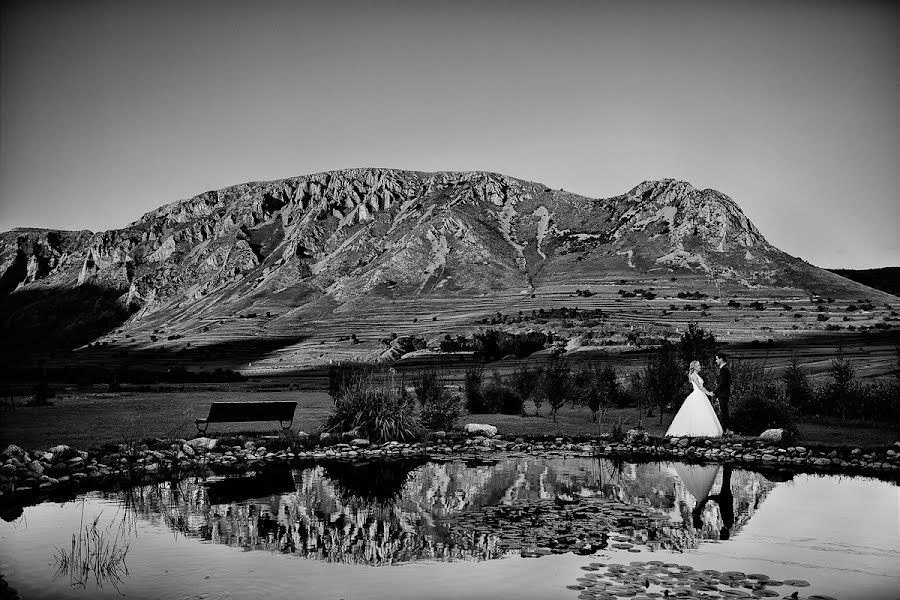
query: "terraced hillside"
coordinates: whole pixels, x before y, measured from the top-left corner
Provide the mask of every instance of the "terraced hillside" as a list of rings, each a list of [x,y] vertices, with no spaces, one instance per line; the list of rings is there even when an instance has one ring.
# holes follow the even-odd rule
[[[549,330],[573,342],[569,346],[626,347],[674,336],[694,319],[726,342],[895,329],[897,298],[807,264],[772,247],[728,196],[675,180],[645,182],[618,197],[595,200],[493,173],[424,173],[360,168],[239,185],[162,206],[123,229],[97,233],[20,229],[0,234],[0,322],[5,341],[5,364],[138,364],[158,367],[235,368],[254,373],[276,373],[342,359],[378,359],[394,336],[417,336],[434,345],[447,335],[464,335],[485,328]],[[576,318],[562,308],[580,310]]]

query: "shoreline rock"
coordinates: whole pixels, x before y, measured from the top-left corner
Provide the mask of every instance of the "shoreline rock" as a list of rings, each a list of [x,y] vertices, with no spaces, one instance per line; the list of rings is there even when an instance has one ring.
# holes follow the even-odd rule
[[[237,474],[270,463],[282,462],[296,464],[330,461],[386,460],[415,457],[438,461],[484,459],[496,460],[498,456],[551,454],[587,457],[614,457],[638,462],[671,461],[730,464],[747,469],[777,470],[788,474],[807,473],[829,473],[877,477],[900,482],[900,443],[874,450],[852,449],[811,450],[801,446],[783,446],[757,439],[707,438],[655,438],[645,435],[630,435],[631,442],[612,440],[609,435],[598,438],[569,438],[542,436],[529,438],[499,435],[495,437],[471,436],[462,432],[451,432],[420,442],[407,443],[389,442],[379,444],[360,439],[345,440],[332,435],[326,444],[310,442],[306,437],[245,439],[242,444],[228,445],[215,438],[199,438],[192,440],[156,440],[154,445],[126,446],[105,453],[81,451],[61,445],[42,451],[30,452],[12,444],[0,453],[0,505],[31,505],[59,496],[70,496],[101,488],[128,486],[202,473]]]

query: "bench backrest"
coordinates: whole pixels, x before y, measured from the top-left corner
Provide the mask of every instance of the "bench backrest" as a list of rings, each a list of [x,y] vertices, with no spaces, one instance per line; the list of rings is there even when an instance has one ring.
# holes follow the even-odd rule
[[[264,421],[272,420],[287,421],[292,420],[297,403],[296,401],[265,401],[261,402],[212,402],[206,422],[231,422]]]

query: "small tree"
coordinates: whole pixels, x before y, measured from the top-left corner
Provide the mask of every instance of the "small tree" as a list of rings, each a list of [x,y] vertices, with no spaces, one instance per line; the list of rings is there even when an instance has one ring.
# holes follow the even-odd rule
[[[423,425],[429,429],[436,430],[447,430],[452,429],[461,411],[461,403],[458,396],[450,393],[446,388],[444,384],[445,377],[439,371],[432,369],[426,369],[418,374],[413,383],[415,393],[420,405],[420,418]]]
[[[646,411],[648,417],[652,415],[649,409],[648,397],[643,388],[642,381],[642,376],[641,372],[637,371],[631,373],[628,380],[628,393],[636,400],[639,411],[637,428],[643,428],[643,419]]]
[[[688,328],[682,335],[678,345],[679,353],[682,361],[687,364],[694,360],[696,360],[705,365],[711,364],[718,349],[718,345],[713,334],[702,329],[697,323],[693,321],[689,323]]]
[[[608,365],[598,374],[598,383],[597,387],[601,398],[601,405],[606,408],[613,404],[617,404],[621,396],[616,370],[612,366]]]
[[[812,388],[805,372],[800,366],[796,355],[792,355],[791,362],[782,375],[782,381],[784,385],[785,394],[785,398],[791,406],[803,412],[813,412],[813,397]]]
[[[568,363],[557,354],[552,354],[544,369],[540,387],[542,396],[548,401],[551,408],[551,415],[555,423],[557,420],[557,412],[564,404],[570,393],[570,369]]]
[[[525,412],[524,405],[529,399],[533,401],[535,405],[537,414],[543,401],[543,397],[536,389],[541,379],[542,371],[540,367],[531,369],[526,366],[521,366],[511,374],[510,382],[512,390],[522,399],[523,406],[522,413],[524,416]]]
[[[498,371],[494,371],[490,381],[482,387],[486,412],[507,414],[512,415],[521,415],[524,408],[522,398],[506,385],[503,377]]]
[[[751,361],[735,361],[730,362],[734,380],[731,405],[730,423],[735,432],[747,435],[758,435],[763,431],[770,428],[784,428],[789,438],[796,434],[796,418],[795,411],[781,394],[775,380],[763,363]]]
[[[600,398],[597,387],[597,382],[596,367],[592,366],[575,372],[572,378],[572,390],[571,397],[574,405],[576,403],[588,406],[592,414],[592,422],[597,423],[597,416],[600,406]]]
[[[856,394],[855,370],[850,361],[844,354],[843,347],[839,347],[837,354],[832,361],[828,371],[831,380],[827,390],[827,396],[832,409],[839,413],[841,418],[845,418],[848,405],[853,402]]]
[[[676,402],[682,394],[686,378],[685,372],[677,357],[675,347],[668,342],[664,342],[660,349],[655,353],[649,356],[641,378],[645,393],[648,399],[659,407],[659,424],[663,425],[663,411],[668,407]]]
[[[484,375],[484,368],[480,365],[467,368],[465,373],[464,386],[464,391],[466,402],[466,408],[469,413],[481,413],[485,412],[485,405],[482,387]]]

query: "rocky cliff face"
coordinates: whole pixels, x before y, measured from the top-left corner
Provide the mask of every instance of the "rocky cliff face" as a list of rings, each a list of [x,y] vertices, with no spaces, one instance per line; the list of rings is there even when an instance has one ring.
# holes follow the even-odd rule
[[[712,190],[697,190],[687,183],[671,180],[644,182],[620,197],[596,200],[493,173],[428,173],[374,169],[356,169],[308,175],[276,181],[241,184],[163,206],[122,229],[96,233],[18,229],[0,234],[0,294],[6,325],[22,321],[38,323],[61,293],[89,296],[88,289],[106,298],[97,311],[135,322],[155,316],[189,325],[240,314],[275,302],[282,311],[316,314],[354,310],[373,299],[473,295],[516,289],[526,293],[546,285],[602,278],[611,272],[658,273],[694,272],[743,286],[782,285],[794,274],[814,269],[772,247],[729,197]]]

